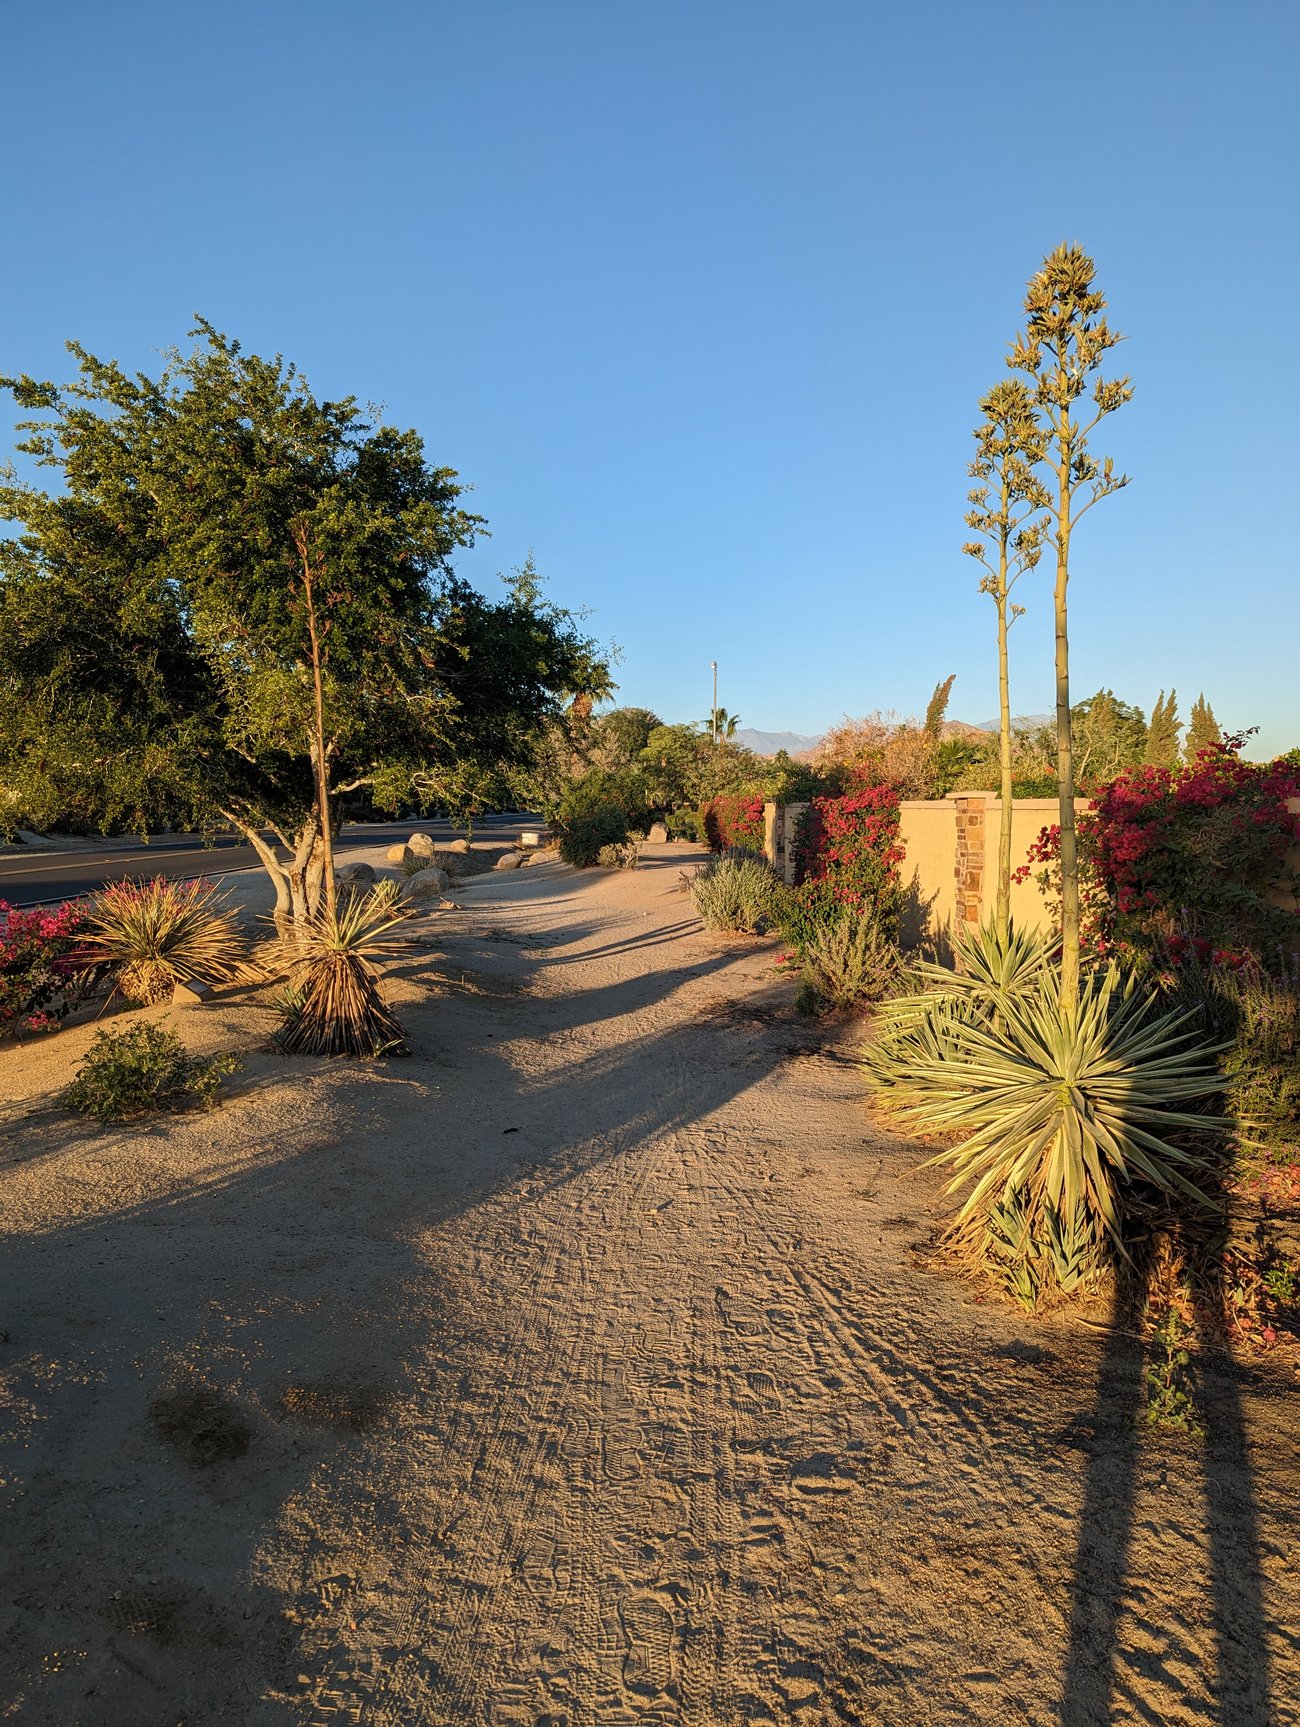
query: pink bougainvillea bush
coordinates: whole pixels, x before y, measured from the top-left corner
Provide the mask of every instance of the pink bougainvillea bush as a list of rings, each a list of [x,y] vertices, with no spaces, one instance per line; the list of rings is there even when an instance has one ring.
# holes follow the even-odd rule
[[[1226,743],[1202,749],[1192,764],[1173,769],[1145,766],[1125,772],[1098,790],[1093,809],[1079,820],[1085,940],[1099,958],[1118,952],[1179,960],[1186,952],[1203,964],[1237,967],[1300,942],[1300,917],[1277,903],[1278,890],[1294,892],[1296,882],[1288,875],[1288,853],[1300,838],[1300,817],[1287,804],[1300,796],[1300,770],[1287,758],[1264,764],[1246,762]],[[1037,869],[1050,898],[1059,890],[1059,829],[1044,828],[1017,877],[1024,880]]]
[[[814,797],[800,823],[795,848],[798,885],[783,930],[801,961],[826,929],[845,921],[870,922],[885,943],[896,941],[901,894],[899,868],[905,854],[900,838],[900,799],[896,787],[859,780],[841,797]]]
[[[711,850],[718,852],[734,848],[761,853],[764,843],[764,799],[762,794],[721,794],[705,803],[699,813],[701,829]]]
[[[79,907],[69,903],[54,909],[21,910],[0,900],[0,1037],[55,1029],[67,1013],[77,994],[77,975],[81,962],[77,949],[84,922]]]

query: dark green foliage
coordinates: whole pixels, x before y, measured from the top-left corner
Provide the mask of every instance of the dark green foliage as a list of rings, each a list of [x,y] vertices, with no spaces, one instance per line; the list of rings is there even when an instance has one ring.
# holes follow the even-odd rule
[[[300,921],[311,914],[321,867],[320,800],[313,770],[314,697],[302,573],[307,546],[318,577],[330,794],[362,794],[381,810],[434,800],[458,813],[485,807],[531,767],[542,729],[572,693],[605,694],[609,668],[569,615],[543,601],[531,563],[510,578],[506,598],[491,603],[453,575],[450,557],[482,531],[453,469],[430,465],[417,432],[370,423],[354,400],[318,401],[292,366],[251,355],[204,322],[192,352],[170,351],[159,377],[133,376],[72,344],[80,375],[68,388],[3,378],[21,408],[34,412],[19,449],[57,474],[51,493],[0,473],[0,519],[20,524],[17,538],[0,539],[0,769],[22,819],[97,827],[227,821],[243,829]],[[294,858],[286,869],[261,839],[266,825],[278,828]]]
[[[1149,765],[1173,769],[1180,759],[1180,743],[1181,723],[1178,717],[1176,691],[1172,689],[1167,698],[1162,690],[1153,709],[1147,733],[1144,755],[1144,761]]]
[[[70,1108],[104,1122],[134,1119],[156,1111],[215,1107],[221,1080],[243,1068],[242,1060],[230,1053],[204,1059],[192,1057],[176,1034],[157,1024],[139,1024],[119,1033],[106,1029],[98,1033],[64,1098]]]
[[[1222,732],[1211,707],[1202,692],[1193,704],[1184,747],[1187,762],[1194,762],[1201,750],[1220,744],[1222,737]]]
[[[626,813],[616,805],[603,804],[591,809],[574,813],[559,822],[559,851],[564,861],[578,868],[592,867],[598,863],[602,850],[607,847],[620,847],[628,844],[629,828]]]

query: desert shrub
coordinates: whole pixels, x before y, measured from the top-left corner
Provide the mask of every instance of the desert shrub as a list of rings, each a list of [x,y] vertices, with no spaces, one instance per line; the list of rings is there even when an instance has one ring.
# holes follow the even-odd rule
[[[691,878],[690,887],[695,908],[706,928],[739,933],[754,933],[779,923],[786,890],[780,879],[763,859],[745,851],[733,850],[715,854]]]
[[[70,903],[52,909],[20,910],[0,902],[0,1036],[53,1029],[65,1017],[78,992],[78,941],[84,923],[80,909]]]
[[[639,858],[639,849],[636,843],[629,841],[623,844],[607,844],[601,847],[596,860],[600,867],[615,869],[636,868]]]
[[[379,993],[376,962],[401,950],[393,934],[405,922],[405,911],[394,911],[381,895],[341,901],[336,914],[322,913],[305,929],[285,936],[275,946],[290,981],[279,1003],[285,1019],[274,1041],[285,1054],[382,1056],[407,1053],[403,1029]]]
[[[177,983],[198,980],[210,983],[234,982],[256,975],[249,964],[247,943],[232,911],[222,905],[211,883],[201,880],[177,882],[158,877],[150,881],[125,881],[102,888],[89,902],[81,950],[87,968],[109,970],[115,992],[142,1006],[165,999]]]
[[[700,808],[698,819],[705,842],[716,852],[738,848],[761,853],[764,841],[764,797],[759,793],[732,793],[713,797]]]
[[[214,1107],[222,1079],[240,1070],[244,1064],[231,1052],[203,1059],[191,1056],[176,1033],[154,1024],[140,1024],[118,1033],[107,1029],[98,1033],[64,1098],[70,1108],[104,1122],[133,1119],[156,1111]]]
[[[1225,1110],[1235,1123],[1243,1162],[1255,1162],[1261,1152],[1271,1161],[1289,1163],[1300,1157],[1300,958],[1275,953],[1271,970],[1253,959],[1235,967],[1203,962],[1192,952],[1175,970],[1162,974],[1175,1002],[1200,1014],[1212,1039],[1224,1046],[1220,1061],[1226,1079]]]
[[[839,909],[839,914],[814,929],[802,949],[802,972],[799,1004],[806,1012],[822,1008],[845,1009],[882,1001],[898,988],[904,976],[902,960],[890,929],[878,917]]]
[[[580,818],[611,808],[621,812],[627,829],[645,829],[653,819],[653,809],[645,776],[635,768],[612,771],[593,768],[567,783],[553,816],[554,824],[562,830]]]
[[[626,813],[616,806],[604,805],[590,811],[573,815],[558,822],[560,856],[566,862],[580,869],[597,864],[602,848],[621,845],[627,844],[629,831]]]
[[[704,836],[698,812],[692,809],[679,809],[669,813],[663,818],[665,827],[670,839],[687,841],[693,843],[702,843]]]

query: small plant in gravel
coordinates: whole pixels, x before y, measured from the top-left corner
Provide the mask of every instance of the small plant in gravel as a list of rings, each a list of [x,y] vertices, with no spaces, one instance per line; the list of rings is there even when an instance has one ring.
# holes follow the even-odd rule
[[[632,840],[622,844],[610,844],[602,846],[597,856],[597,864],[601,867],[612,869],[636,869],[639,859],[639,846]]]
[[[164,1110],[205,1109],[215,1106],[222,1079],[242,1069],[242,1060],[230,1053],[204,1058],[192,1057],[175,1033],[157,1024],[140,1024],[118,1033],[108,1029],[98,1033],[64,1098],[70,1108],[104,1122],[128,1120]]]
[[[1186,1345],[1192,1328],[1172,1304],[1153,1329],[1151,1355],[1146,1374],[1146,1400],[1144,1418],[1147,1423],[1180,1433],[1190,1438],[1204,1437],[1205,1429],[1200,1420],[1192,1377],[1192,1357]]]
[[[779,923],[786,892],[784,884],[766,861],[745,851],[731,850],[715,854],[688,881],[696,912],[707,929],[736,933],[755,933]]]
[[[167,999],[177,982],[227,983],[246,980],[257,975],[248,962],[248,945],[232,910],[222,904],[211,884],[202,880],[175,882],[159,876],[150,881],[125,881],[105,886],[89,903],[79,957],[89,972],[108,971],[113,980],[113,992],[140,1006]]]

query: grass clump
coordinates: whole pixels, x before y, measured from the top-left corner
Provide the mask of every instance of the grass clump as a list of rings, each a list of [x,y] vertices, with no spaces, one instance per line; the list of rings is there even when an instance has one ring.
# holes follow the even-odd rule
[[[695,872],[689,883],[695,909],[707,929],[735,933],[757,933],[779,924],[786,896],[784,884],[773,869],[761,858],[737,848],[716,853]]]
[[[175,1032],[154,1024],[140,1024],[118,1033],[108,1029],[98,1033],[64,1098],[70,1108],[104,1122],[128,1120],[164,1110],[205,1109],[215,1106],[222,1080],[243,1068],[239,1058],[229,1053],[206,1058],[191,1056]]]
[[[113,992],[140,1006],[168,999],[176,984],[197,980],[214,985],[249,980],[258,975],[248,962],[248,945],[232,910],[224,905],[211,883],[201,880],[175,882],[160,876],[148,881],[125,881],[105,886],[90,900],[79,954],[89,973],[108,972],[113,980]]]

